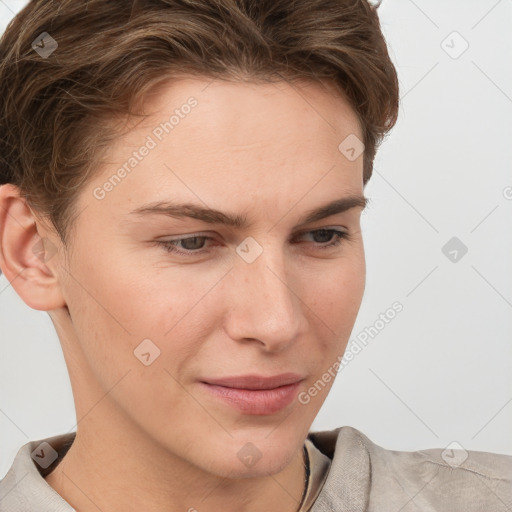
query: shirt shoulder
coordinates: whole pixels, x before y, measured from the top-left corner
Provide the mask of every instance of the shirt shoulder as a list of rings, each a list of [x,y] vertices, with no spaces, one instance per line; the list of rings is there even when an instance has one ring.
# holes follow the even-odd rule
[[[310,433],[309,437],[321,451],[332,459],[330,472],[312,512],[333,511],[350,508],[357,511],[398,510],[405,512],[463,511],[468,512],[487,510],[508,511],[512,506],[512,456],[478,451],[466,451],[462,447],[434,448],[415,451],[390,450],[378,445],[357,429],[346,426],[330,431]]]
[[[0,481],[0,512],[74,512],[73,508],[48,484],[44,478],[61,460],[71,445],[75,437],[75,432],[72,432],[25,443],[18,451],[11,466],[5,476]]]

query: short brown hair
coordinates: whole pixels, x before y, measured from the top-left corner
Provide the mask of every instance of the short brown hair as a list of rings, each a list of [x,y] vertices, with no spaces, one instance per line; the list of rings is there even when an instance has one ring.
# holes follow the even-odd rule
[[[144,93],[163,80],[186,74],[225,79],[269,80],[278,77],[289,81],[307,79],[332,83],[348,100],[360,120],[365,143],[363,184],[371,177],[376,150],[385,135],[396,123],[399,99],[397,74],[388,54],[376,8],[365,0],[144,0],[122,1],[94,0],[32,0],[9,24],[0,42],[0,184],[11,183],[19,187],[22,195],[33,208],[51,221],[65,245],[74,214],[74,201],[99,164],[102,151],[116,137],[108,122],[118,115],[141,115],[135,108]],[[43,59],[31,45],[42,32],[46,32],[58,43],[58,49]]]

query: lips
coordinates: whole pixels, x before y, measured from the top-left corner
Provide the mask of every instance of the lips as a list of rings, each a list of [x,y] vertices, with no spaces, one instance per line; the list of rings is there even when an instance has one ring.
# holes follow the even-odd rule
[[[266,390],[273,389],[295,383],[304,379],[299,375],[292,373],[286,373],[278,375],[267,377],[255,375],[237,376],[215,379],[210,379],[203,381],[209,384],[231,388],[254,390]]]
[[[211,397],[245,414],[254,415],[268,415],[273,414],[287,407],[295,398],[301,382],[305,379],[298,374],[288,373],[269,377],[250,375],[211,379],[199,383],[203,390]]]

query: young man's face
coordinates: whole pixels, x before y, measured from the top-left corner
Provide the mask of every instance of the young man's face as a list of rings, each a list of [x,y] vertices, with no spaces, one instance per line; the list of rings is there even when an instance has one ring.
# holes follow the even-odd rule
[[[108,164],[81,193],[69,264],[59,255],[48,262],[58,272],[65,308],[51,312],[59,331],[71,377],[80,429],[114,430],[123,439],[143,438],[205,470],[221,475],[263,475],[281,470],[298,451],[333,382],[332,376],[352,330],[364,291],[365,271],[363,242],[360,230],[360,205],[318,220],[303,223],[311,211],[343,198],[362,196],[363,156],[337,148],[349,136],[347,144],[363,137],[356,116],[344,100],[319,85],[256,84],[187,79],[165,85],[145,106],[154,113],[113,146]],[[210,384],[216,379],[244,376],[268,377],[294,373],[298,384],[276,391],[238,391]],[[153,203],[193,204],[197,209],[214,209],[240,221],[240,225],[224,225],[216,214],[204,219],[160,213],[134,213]],[[338,246],[325,247],[339,238],[332,229],[350,234]],[[176,252],[169,252],[162,242],[173,240]],[[251,387],[249,383],[231,382],[230,386]],[[323,384],[308,391],[323,376]]]

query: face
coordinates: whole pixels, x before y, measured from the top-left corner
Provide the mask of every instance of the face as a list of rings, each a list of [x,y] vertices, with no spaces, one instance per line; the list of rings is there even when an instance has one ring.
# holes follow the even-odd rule
[[[365,268],[363,242],[360,229],[363,157],[349,158],[337,147],[349,136],[363,139],[357,117],[345,101],[326,86],[311,83],[303,85],[232,83],[188,77],[160,88],[145,104],[151,115],[115,143],[103,168],[82,192],[77,206],[78,216],[68,259],[57,273],[71,319],[60,323],[59,334],[67,352],[78,417],[89,411],[94,393],[106,396],[103,409],[89,412],[107,425],[114,416],[164,449],[202,469],[220,475],[254,476],[277,472],[286,466],[300,447],[333,382],[337,362],[347,344],[364,292]],[[262,458],[252,466],[240,464],[246,454]],[[336,201],[338,207],[311,218],[311,214]]]

